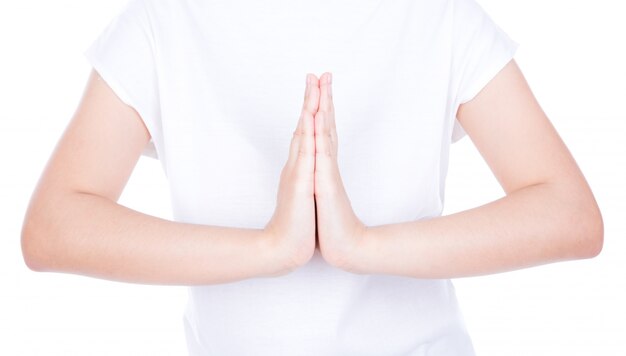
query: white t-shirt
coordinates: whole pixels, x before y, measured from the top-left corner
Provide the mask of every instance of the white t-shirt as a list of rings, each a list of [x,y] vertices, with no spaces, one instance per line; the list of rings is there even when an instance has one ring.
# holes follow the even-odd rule
[[[332,72],[339,150],[339,165],[345,187],[357,216],[368,226],[401,222],[437,216],[442,212],[449,145],[464,134],[455,117],[459,105],[472,99],[513,57],[517,44],[497,27],[474,0],[270,0],[262,1],[192,0],[131,0],[84,54],[122,101],[137,109],[151,134],[152,154],[158,156],[169,182],[174,219],[181,222],[262,229],[274,212],[280,173],[286,161],[289,144],[301,111],[306,73]],[[353,274],[327,265],[317,250],[310,263],[287,275],[275,278],[258,278],[218,285],[191,287],[184,320],[190,355],[474,355],[457,303],[450,280],[423,280],[398,276]]]

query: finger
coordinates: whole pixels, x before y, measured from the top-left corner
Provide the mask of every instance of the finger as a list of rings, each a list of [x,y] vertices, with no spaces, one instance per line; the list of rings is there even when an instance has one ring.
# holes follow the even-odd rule
[[[323,111],[327,113],[325,117],[329,126],[330,142],[334,153],[336,156],[337,146],[337,137],[335,121],[335,113],[333,100],[332,93],[332,74],[326,71],[320,78],[320,98],[319,111]]]
[[[311,111],[312,109],[316,110],[318,105],[319,98],[318,79],[313,75],[308,73],[307,77],[304,102],[303,107],[297,127],[294,132],[290,148],[289,158],[287,164],[293,167],[297,163],[300,156],[306,157],[308,155],[314,158],[314,115]],[[304,160],[305,167],[309,167],[306,164],[309,160]]]
[[[304,116],[306,104],[309,99],[310,90],[312,85],[312,79],[310,74],[307,74],[306,77],[305,86],[304,101],[302,111],[295,130],[293,133],[289,151],[289,155],[287,164],[292,166],[297,157],[297,154],[300,148],[301,140],[303,133],[303,126]]]
[[[331,172],[335,165],[335,151],[332,146],[328,113],[324,111],[319,111],[315,116],[315,151],[316,155],[315,168],[316,172],[323,174]]]
[[[311,101],[310,98],[311,90],[314,85],[314,78],[315,76],[311,74],[307,74],[306,76],[305,89],[303,105],[301,112],[300,118],[297,125],[296,130],[297,132],[302,133],[303,131],[303,112],[310,112]]]
[[[320,78],[319,85],[321,93],[319,107],[318,111],[326,111],[330,112],[334,111],[332,99],[332,74],[329,72],[325,72]]]
[[[313,74],[308,73],[307,76],[307,89],[305,92],[305,96],[302,111],[305,111],[313,115],[318,111],[319,101],[319,79]]]
[[[312,183],[315,164],[315,139],[314,116],[308,112],[303,112],[302,119],[302,131],[301,140],[295,163],[295,169],[296,177],[307,177]]]

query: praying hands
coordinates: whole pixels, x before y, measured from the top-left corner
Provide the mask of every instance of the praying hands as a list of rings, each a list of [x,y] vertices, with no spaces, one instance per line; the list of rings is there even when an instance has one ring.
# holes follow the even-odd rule
[[[282,172],[279,187],[277,207],[273,216],[265,229],[273,245],[278,248],[283,248],[289,258],[290,270],[306,264],[313,255],[317,243],[323,256],[329,264],[342,268],[348,268],[348,259],[362,237],[366,227],[354,213],[342,182],[337,161],[338,144],[332,95],[331,73],[325,73],[318,79],[314,74],[308,74],[302,112],[290,146],[289,158]]]

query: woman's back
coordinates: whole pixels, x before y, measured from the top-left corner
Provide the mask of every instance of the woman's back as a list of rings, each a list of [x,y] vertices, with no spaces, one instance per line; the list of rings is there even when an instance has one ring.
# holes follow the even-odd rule
[[[199,224],[262,228],[274,211],[279,178],[300,103],[302,73],[333,71],[338,134],[341,138],[340,169],[354,210],[366,225],[380,225],[441,215],[449,144],[461,133],[454,123],[458,105],[474,96],[512,57],[516,45],[494,26],[475,3],[468,1],[406,1],[314,2],[133,1],[86,54],[96,69],[126,103],[136,108],[144,120],[169,181],[175,221]],[[318,251],[308,264],[281,278],[260,278],[192,288],[185,320],[191,354],[404,355],[468,355],[473,353],[457,306],[453,288],[449,280],[429,280],[383,275],[361,275],[343,271],[327,264]]]

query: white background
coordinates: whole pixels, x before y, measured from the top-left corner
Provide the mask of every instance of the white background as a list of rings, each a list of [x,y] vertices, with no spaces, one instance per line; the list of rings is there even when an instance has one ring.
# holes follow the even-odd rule
[[[595,259],[553,264],[514,272],[456,280],[457,292],[478,355],[626,355],[626,259],[624,237],[626,230],[626,114],[626,38],[625,11],[620,0],[573,1],[533,0],[478,0],[499,25],[521,45],[516,58],[540,102],[578,162],[593,189],[605,218],[605,243],[603,252]],[[28,201],[47,159],[80,100],[91,66],[81,54],[121,9],[126,0],[88,1],[80,0],[0,2],[0,355],[184,355],[185,349],[182,320],[186,288],[123,284],[71,275],[30,272],[22,262],[19,242],[21,225]],[[452,147],[445,214],[468,208],[499,198],[503,192],[467,137]],[[119,203],[143,212],[166,218],[170,217],[167,184],[157,161],[142,157]]]

